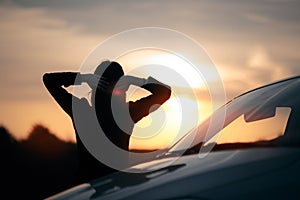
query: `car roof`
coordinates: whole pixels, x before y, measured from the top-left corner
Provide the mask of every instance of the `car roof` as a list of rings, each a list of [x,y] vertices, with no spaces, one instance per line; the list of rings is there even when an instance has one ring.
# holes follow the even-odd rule
[[[239,97],[254,91],[267,87],[273,85],[287,81],[300,78],[300,75],[295,75],[297,76],[294,76],[287,78],[276,81],[262,86],[256,88],[243,93],[235,97],[234,98],[234,99],[239,98]]]

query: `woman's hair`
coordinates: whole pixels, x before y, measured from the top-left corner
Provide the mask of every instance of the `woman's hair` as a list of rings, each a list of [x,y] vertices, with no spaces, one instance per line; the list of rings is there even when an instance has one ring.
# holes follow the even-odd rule
[[[96,91],[92,92],[92,96],[91,101],[92,99],[92,104],[95,104],[98,100],[98,98],[104,100],[102,99],[106,98],[110,99],[113,94],[113,90],[117,82],[124,74],[124,72],[121,65],[119,63],[112,61],[114,62],[108,61],[103,61],[98,66],[95,71],[94,74],[99,76],[109,83],[109,84],[106,90],[99,90],[97,89]],[[126,93],[122,93],[123,97],[125,94]],[[100,102],[102,101],[100,100],[98,101]]]
[[[112,84],[116,83],[119,79],[121,77],[124,75],[124,72],[121,65],[118,63],[114,61],[103,61],[96,69],[94,73],[95,74],[105,78],[105,80]]]

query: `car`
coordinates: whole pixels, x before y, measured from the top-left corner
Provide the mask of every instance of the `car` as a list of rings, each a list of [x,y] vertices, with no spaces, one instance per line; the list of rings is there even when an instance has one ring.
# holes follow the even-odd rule
[[[185,135],[176,143],[154,159],[147,162],[138,164],[128,169],[129,172],[118,172],[75,187],[51,197],[48,199],[93,199],[97,200],[108,199],[137,200],[174,199],[178,200],[225,199],[300,199],[300,76],[295,76],[266,85],[247,92],[234,98],[214,112],[209,118]],[[139,169],[142,173],[129,173]]]

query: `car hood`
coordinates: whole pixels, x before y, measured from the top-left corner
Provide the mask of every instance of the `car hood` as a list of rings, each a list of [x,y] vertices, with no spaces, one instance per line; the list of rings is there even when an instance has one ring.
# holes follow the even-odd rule
[[[202,195],[209,194],[214,188],[254,177],[260,176],[271,171],[279,170],[294,163],[299,160],[300,154],[300,148],[258,148],[239,150],[235,150],[216,152],[212,152],[201,158],[196,154],[179,157],[165,158],[133,166],[129,171],[140,171],[140,173],[131,173],[119,172],[90,182],[90,194],[89,198],[94,199],[144,199],[172,199],[180,197],[185,197],[189,196],[196,191]]]

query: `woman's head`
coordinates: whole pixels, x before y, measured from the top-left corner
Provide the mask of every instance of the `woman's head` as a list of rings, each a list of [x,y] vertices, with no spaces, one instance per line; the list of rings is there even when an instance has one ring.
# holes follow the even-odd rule
[[[124,72],[121,65],[118,63],[114,61],[103,61],[96,69],[94,73],[95,74],[100,76],[104,78],[105,78],[105,80],[111,84],[115,84],[124,74]]]
[[[98,99],[100,100],[106,97],[110,97],[113,93],[113,90],[115,85],[118,81],[124,74],[124,72],[121,65],[119,63],[112,61],[103,61],[103,62],[99,64],[94,73],[94,74],[100,76],[101,78],[99,79],[102,79],[108,82],[108,86],[106,90],[98,89],[92,93],[92,95],[96,95],[92,98],[92,104],[94,104],[93,101],[94,97],[97,103]],[[124,96],[124,94],[120,94],[117,96]]]

